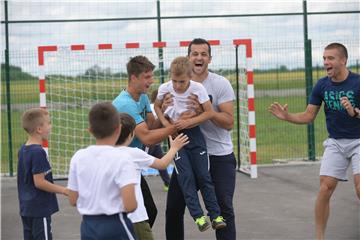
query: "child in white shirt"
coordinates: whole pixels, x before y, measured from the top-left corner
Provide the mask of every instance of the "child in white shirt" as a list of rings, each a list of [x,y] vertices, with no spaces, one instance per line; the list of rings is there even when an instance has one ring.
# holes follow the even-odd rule
[[[149,167],[157,169],[165,169],[170,163],[178,150],[188,143],[188,139],[186,135],[182,134],[178,135],[174,140],[169,136],[170,146],[171,144],[169,151],[160,159],[154,157],[148,154],[144,151],[138,148],[127,147],[132,141],[134,137],[134,132],[136,125],[135,121],[128,113],[120,113],[121,133],[116,143],[118,150],[123,153],[129,154],[131,159],[135,164],[138,184],[135,186],[136,198],[138,203],[138,207],[135,211],[128,215],[133,224],[136,236],[140,239],[153,239],[151,228],[148,222],[148,216],[145,207],[142,192],[140,187],[141,171]]]
[[[131,221],[127,218],[127,213],[133,212],[137,207],[137,201],[135,195],[135,187],[138,183],[136,168],[135,164],[131,160],[131,156],[115,148],[115,143],[120,133],[120,123],[118,113],[114,106],[110,102],[94,104],[89,113],[89,130],[96,139],[96,144],[83,149],[78,150],[71,159],[68,182],[69,196],[69,201],[71,205],[76,206],[79,212],[82,216],[81,231],[81,239],[136,239]]]

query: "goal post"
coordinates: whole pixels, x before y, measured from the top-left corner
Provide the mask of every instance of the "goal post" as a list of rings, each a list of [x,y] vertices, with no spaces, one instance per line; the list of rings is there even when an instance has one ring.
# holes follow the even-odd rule
[[[168,80],[167,74],[171,62],[175,57],[187,55],[187,47],[191,41],[182,41],[178,42],[163,42],[141,43],[136,42],[116,44],[103,44],[91,45],[77,44],[66,46],[38,46],[38,68],[40,99],[40,107],[48,109],[51,114],[53,129],[48,142],[44,142],[43,146],[48,153],[52,166],[55,178],[67,178],[70,160],[76,150],[95,143],[88,130],[88,111],[94,103],[105,101],[112,101],[127,84],[126,64],[131,56],[145,55],[156,65],[164,66],[164,69],[155,70],[155,82],[151,89],[156,89],[160,83],[160,79]],[[255,121],[253,76],[251,64],[252,50],[251,39],[236,39],[232,40],[209,40],[212,50],[212,55],[216,56],[209,65],[210,71],[217,72],[230,80],[236,94],[236,103],[234,107],[234,114],[237,123],[232,132],[235,153],[238,160],[237,170],[248,174],[253,178],[257,178],[256,158]],[[162,49],[162,59],[159,59],[158,49]],[[149,170],[149,175],[157,172]]]
[[[238,166],[238,171],[249,174],[251,178],[257,178],[256,146],[256,138],[255,105],[254,83],[252,61],[252,43],[251,39],[238,39],[234,40],[236,57],[235,69],[236,69],[236,110],[237,112],[236,116],[237,126],[237,146],[241,146],[237,148]],[[245,64],[245,68],[240,68],[239,65],[239,46],[243,46],[245,46],[245,55],[246,59]],[[240,55],[244,56],[244,53]]]

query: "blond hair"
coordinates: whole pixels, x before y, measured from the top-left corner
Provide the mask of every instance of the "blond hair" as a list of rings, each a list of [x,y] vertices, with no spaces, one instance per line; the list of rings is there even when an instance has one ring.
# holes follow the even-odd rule
[[[172,62],[170,68],[170,74],[172,74],[176,76],[180,76],[184,74],[188,75],[190,78],[192,74],[192,64],[188,58],[187,57],[179,56],[181,57],[176,57]]]
[[[22,126],[27,133],[30,134],[34,133],[36,130],[36,128],[43,125],[45,121],[45,116],[49,115],[49,113],[46,109],[40,108],[32,108],[25,111],[22,116]]]

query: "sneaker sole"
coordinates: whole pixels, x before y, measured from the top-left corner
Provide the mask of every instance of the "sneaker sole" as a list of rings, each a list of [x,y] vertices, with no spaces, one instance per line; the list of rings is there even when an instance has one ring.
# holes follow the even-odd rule
[[[198,229],[201,231],[199,232],[203,232],[209,229],[210,228],[210,224],[207,225],[207,226],[202,229]]]
[[[218,230],[226,227],[227,226],[224,222],[224,224],[220,224],[216,226],[212,226],[212,227],[214,230]]]

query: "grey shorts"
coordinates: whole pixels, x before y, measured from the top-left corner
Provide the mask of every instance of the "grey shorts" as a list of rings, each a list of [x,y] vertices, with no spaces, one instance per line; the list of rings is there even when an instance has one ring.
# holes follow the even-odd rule
[[[321,163],[320,176],[330,176],[342,181],[347,181],[346,173],[349,166],[350,162],[352,163],[352,170],[353,174],[360,174],[360,139],[337,139],[329,138],[324,141],[323,145],[325,149]]]

